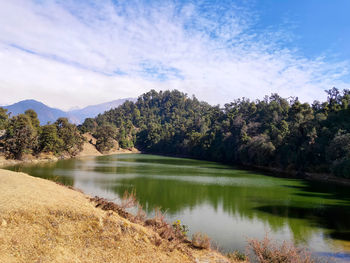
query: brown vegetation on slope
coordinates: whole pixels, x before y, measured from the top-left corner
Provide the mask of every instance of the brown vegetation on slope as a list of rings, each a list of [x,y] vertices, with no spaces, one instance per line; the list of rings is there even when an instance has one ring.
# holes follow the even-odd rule
[[[91,202],[88,197],[81,193],[42,179],[32,177],[26,174],[0,170],[0,262],[8,263],[13,262],[230,262],[226,258],[214,251],[204,249],[200,250],[194,249],[188,244],[184,242],[180,243],[172,242],[163,238],[156,232],[151,229],[132,222],[122,217],[112,209],[103,210],[96,207],[99,202]]]

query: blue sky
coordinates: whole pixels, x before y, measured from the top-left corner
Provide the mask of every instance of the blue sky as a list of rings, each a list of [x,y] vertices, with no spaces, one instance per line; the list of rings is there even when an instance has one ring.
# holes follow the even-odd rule
[[[260,21],[256,28],[280,25],[280,26],[294,35],[293,44],[306,56],[310,58],[316,57],[322,54],[326,54],[331,58],[346,59],[350,59],[350,50],[349,46],[350,40],[350,18],[349,14],[350,8],[350,1],[344,0],[284,0],[280,1],[276,0],[257,1],[256,9],[260,10]]]
[[[213,104],[222,104],[241,97],[257,99],[276,92],[285,97],[298,96],[302,101],[324,100],[325,96],[324,90],[335,86],[339,88],[350,88],[350,31],[350,0],[298,0],[170,1],[133,0],[123,1],[77,1],[12,0],[0,2],[0,89],[2,93],[0,104],[9,104],[19,100],[33,98],[53,106],[65,109],[99,103],[125,97],[135,97],[149,90],[178,89]]]

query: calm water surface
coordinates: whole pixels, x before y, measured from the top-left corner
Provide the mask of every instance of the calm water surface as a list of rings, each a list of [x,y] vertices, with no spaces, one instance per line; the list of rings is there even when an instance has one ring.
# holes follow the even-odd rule
[[[127,154],[66,160],[57,162],[19,167],[11,167],[12,170],[20,170],[34,176],[61,181],[65,184],[74,186],[93,196],[97,195],[117,202],[125,191],[136,190],[137,199],[151,216],[156,206],[164,209],[170,222],[180,219],[182,223],[188,225],[191,233],[199,231],[207,233],[224,251],[245,250],[247,238],[263,238],[266,233],[278,240],[290,240],[302,246],[306,246],[319,255],[332,255],[343,261],[350,261],[350,193],[349,188],[309,182],[295,179],[287,179],[268,176],[255,172],[239,170],[218,163],[186,159],[137,154]]]

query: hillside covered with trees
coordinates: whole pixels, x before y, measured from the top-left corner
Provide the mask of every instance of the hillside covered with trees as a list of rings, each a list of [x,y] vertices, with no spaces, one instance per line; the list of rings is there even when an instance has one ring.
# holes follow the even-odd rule
[[[67,118],[59,118],[54,123],[41,126],[36,113],[34,110],[28,110],[24,113],[10,118],[6,109],[0,108],[0,130],[3,133],[0,137],[0,150],[2,150],[6,157],[12,159],[21,159],[24,154],[31,154],[36,155],[43,152],[57,155],[64,154],[70,156],[74,156],[82,150],[82,146],[84,141],[81,133],[78,129],[76,125],[69,123]]]
[[[276,94],[266,97],[262,100],[239,99],[227,104],[222,108],[198,100],[176,90],[159,92],[153,90],[140,96],[135,103],[127,101],[123,105],[99,115],[95,118],[88,118],[80,127],[81,132],[92,132],[97,139],[97,146],[101,149],[107,150],[111,145],[112,138],[118,140],[122,148],[126,148],[134,146],[147,153],[153,153],[185,156],[223,162],[231,164],[261,167],[276,168],[289,172],[295,172],[302,174],[306,172],[323,173],[331,173],[339,177],[350,178],[350,91],[333,88],[327,92],[328,96],[327,101],[323,102],[316,101],[312,104],[299,102],[298,98],[285,99]]]
[[[295,172],[301,175],[307,172],[332,174],[339,177],[350,178],[350,91],[333,88],[327,92],[328,96],[326,102],[302,103],[296,98],[284,99],[275,93],[260,100],[239,99],[222,107],[209,105],[176,90],[157,92],[153,90],[140,96],[136,102],[129,101],[94,118],[88,118],[78,127],[68,122],[67,118],[60,118],[54,123],[40,126],[36,111],[28,110],[23,114],[10,117],[5,109],[0,108],[0,147],[7,158],[20,159],[27,153],[35,155],[43,152],[73,156],[81,151],[84,140],[82,133],[90,132],[96,139],[96,148],[101,152],[108,152],[117,140],[121,148],[136,147],[146,153],[154,153],[170,155],[177,155],[222,162],[237,165],[271,168],[275,168],[288,172]]]

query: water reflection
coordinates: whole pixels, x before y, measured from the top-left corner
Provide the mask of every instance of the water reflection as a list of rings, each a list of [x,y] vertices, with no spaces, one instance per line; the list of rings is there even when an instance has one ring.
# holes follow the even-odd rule
[[[297,243],[309,245],[314,251],[325,253],[350,251],[350,195],[347,188],[297,180],[272,177],[249,171],[244,171],[216,163],[195,160],[136,154],[95,157],[62,161],[55,163],[18,167],[14,167],[10,169],[19,169],[32,175],[58,181],[65,184],[72,185],[91,195],[97,195],[114,200],[122,196],[124,192],[135,189],[137,198],[150,215],[156,206],[166,210],[169,220],[181,219],[193,232],[197,231],[206,232],[225,250],[244,249],[247,237],[253,237],[262,238],[268,230],[271,236],[280,240],[291,240]]]

